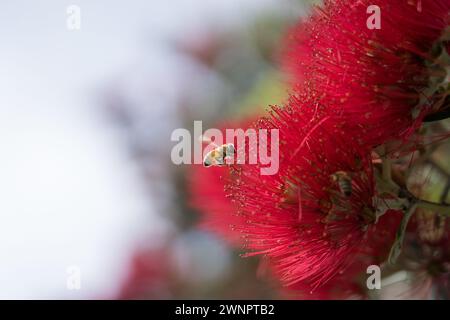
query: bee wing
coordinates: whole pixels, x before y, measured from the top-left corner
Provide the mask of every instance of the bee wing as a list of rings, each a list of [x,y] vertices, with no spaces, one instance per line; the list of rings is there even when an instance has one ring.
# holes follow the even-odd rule
[[[235,149],[234,144],[230,143],[226,145],[227,156],[233,156],[235,153]]]

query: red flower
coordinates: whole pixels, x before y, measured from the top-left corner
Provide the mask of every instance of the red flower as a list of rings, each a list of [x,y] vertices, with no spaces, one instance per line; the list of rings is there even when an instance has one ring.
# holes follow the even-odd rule
[[[168,257],[167,247],[145,250],[139,249],[132,257],[127,276],[121,287],[119,292],[115,299],[122,299],[126,300],[131,299],[166,299],[173,296],[174,276],[175,273]]]
[[[311,288],[303,283],[299,283],[287,288],[286,293],[290,296],[296,298],[322,300],[363,299],[368,299],[366,281],[369,275],[367,273],[367,267],[371,265],[376,265],[381,266],[387,257],[395,236],[394,230],[398,227],[402,216],[397,212],[390,212],[381,217],[377,223],[376,228],[372,228],[372,232],[367,237],[367,245],[361,253],[354,256],[353,261],[349,267],[340,271],[336,276],[322,286],[311,292]]]
[[[260,175],[262,165],[233,165],[229,173],[221,172],[227,181],[224,193],[217,191],[219,174],[224,168],[209,169],[208,174],[197,174],[196,181],[202,181],[194,191],[197,196],[196,206],[207,212],[209,221],[213,221],[217,231],[236,243],[234,236],[241,234],[246,252],[245,256],[263,255],[273,271],[285,285],[302,292],[317,288],[315,297],[324,298],[364,297],[357,285],[358,278],[368,265],[382,262],[392,243],[399,221],[399,216],[392,212],[382,212],[375,186],[371,152],[373,147],[394,139],[415,137],[401,147],[386,147],[386,152],[404,152],[417,147],[417,138],[413,134],[424,119],[449,108],[447,71],[450,61],[447,54],[450,0],[395,1],[381,0],[377,4],[381,10],[381,30],[370,30],[367,25],[369,1],[326,0],[323,9],[318,9],[309,21],[299,27],[291,34],[287,64],[294,75],[295,86],[291,97],[284,108],[273,108],[270,117],[259,120],[255,125],[255,129],[278,129],[280,138],[279,171],[273,175]],[[251,153],[257,151],[258,145],[246,149]],[[208,203],[204,200],[207,196],[213,200]],[[232,226],[235,231],[231,231],[225,226]]]
[[[229,170],[225,167],[217,167],[205,168],[200,165],[193,165],[188,175],[191,195],[191,206],[196,209],[201,213],[201,220],[199,226],[209,231],[214,232],[233,245],[237,245],[242,243],[242,239],[240,233],[234,230],[234,226],[243,223],[242,217],[236,215],[236,209],[230,199],[226,197],[224,189],[224,183],[229,177]]]
[[[381,0],[376,3],[380,8],[381,29],[370,30],[367,26],[367,20],[370,15],[366,13],[367,8],[374,3],[368,0],[353,1],[343,0],[326,0],[323,8],[317,8],[309,21],[301,24],[291,32],[287,44],[286,66],[293,73],[296,86],[295,91],[326,101],[327,108],[354,126],[354,131],[368,134],[369,138],[364,141],[372,145],[378,145],[389,139],[407,137],[418,127],[425,116],[448,107],[448,80],[446,68],[449,62],[442,53],[446,51],[448,34],[450,0]]]
[[[274,107],[272,117],[260,121],[258,128],[269,129],[276,128],[280,130],[280,170],[278,174],[270,176],[260,176],[259,165],[233,166],[231,181],[226,188],[237,205],[244,222],[237,227],[246,239],[245,247],[249,251],[245,256],[264,255],[271,261],[276,273],[285,285],[294,285],[299,283],[315,288],[323,284],[348,268],[355,260],[358,255],[368,253],[372,236],[381,233],[376,223],[377,207],[370,151],[359,143],[357,138],[348,135],[343,129],[343,125],[328,116],[319,109],[292,107],[288,105],[284,109]],[[347,183],[335,178],[340,174],[346,175]],[[383,231],[395,233],[396,225]],[[351,185],[351,192],[345,189]],[[294,110],[298,116],[292,117]]]

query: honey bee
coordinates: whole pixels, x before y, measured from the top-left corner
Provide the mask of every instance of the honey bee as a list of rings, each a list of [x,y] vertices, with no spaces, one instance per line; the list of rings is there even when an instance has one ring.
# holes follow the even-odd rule
[[[350,197],[352,193],[352,180],[351,175],[344,171],[338,171],[336,172],[330,176],[332,181],[338,184],[341,193],[345,195],[346,197]]]
[[[233,144],[229,143],[230,144],[226,144],[219,146],[212,150],[207,153],[204,158],[203,163],[204,167],[217,166],[223,166],[226,164],[225,161],[227,159],[233,158],[233,157],[235,153],[235,148]]]

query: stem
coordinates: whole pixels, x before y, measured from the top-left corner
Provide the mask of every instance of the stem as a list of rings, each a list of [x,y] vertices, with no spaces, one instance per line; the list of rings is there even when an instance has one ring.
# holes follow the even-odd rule
[[[429,210],[445,216],[450,216],[450,205],[444,204],[440,204],[424,200],[418,200],[417,202],[417,206],[421,208],[427,209]]]
[[[401,189],[402,191],[406,196],[411,201],[410,204],[416,204],[418,208],[419,207],[425,209],[427,209],[436,213],[446,216],[450,216],[450,204],[444,203],[446,202],[438,203],[437,203],[422,199],[418,198],[406,189]],[[444,191],[444,192],[446,196],[446,191]]]
[[[414,213],[417,207],[418,202],[414,201],[411,205],[408,210],[404,215],[400,224],[400,226],[398,230],[397,231],[396,238],[392,247],[389,256],[388,261],[392,266],[396,262],[402,250],[403,246],[403,241],[405,234],[407,225],[410,219]]]
[[[448,194],[450,191],[450,179],[447,179],[447,182],[445,187],[441,195],[440,200],[441,203],[446,203],[447,198]]]
[[[382,176],[384,181],[388,183],[392,183],[391,164],[392,166],[391,159],[387,156],[386,156],[382,163]]]
[[[421,208],[429,210],[445,216],[450,217],[450,205],[446,204],[440,204],[416,198],[406,190],[405,191],[407,195],[410,200],[410,204],[408,209],[405,213],[403,217],[399,227],[397,231],[396,238],[390,252],[388,260],[389,264],[395,264],[402,250],[404,237],[408,223],[410,219],[415,212],[417,208]]]
[[[446,119],[450,117],[450,108],[448,107],[447,107],[441,111],[439,111],[435,113],[430,114],[424,117],[423,123],[424,122],[431,122],[438,121]]]

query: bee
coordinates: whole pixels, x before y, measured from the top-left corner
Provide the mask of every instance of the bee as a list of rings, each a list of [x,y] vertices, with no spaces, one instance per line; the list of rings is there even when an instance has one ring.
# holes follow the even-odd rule
[[[346,197],[350,197],[352,193],[352,180],[351,175],[344,171],[338,171],[336,172],[330,176],[332,181],[338,184],[341,193],[345,195]]]
[[[203,162],[204,167],[217,166],[223,166],[227,163],[225,163],[226,159],[228,159],[233,158],[233,157],[235,153],[235,148],[233,144],[229,143],[230,144],[226,144],[219,146],[218,146],[214,149],[208,152],[205,156]]]

